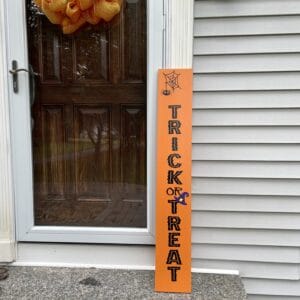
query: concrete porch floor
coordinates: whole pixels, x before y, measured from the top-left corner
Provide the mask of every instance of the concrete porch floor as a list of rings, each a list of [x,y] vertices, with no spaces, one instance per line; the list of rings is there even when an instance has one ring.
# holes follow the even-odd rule
[[[9,277],[0,282],[0,299],[87,299],[101,299],[106,300],[117,299],[140,300],[149,299],[153,300],[160,299],[170,299],[225,300],[243,300],[247,298],[241,280],[238,276],[224,275],[200,274],[193,274],[193,290],[192,294],[175,294],[157,293],[153,292],[154,278],[154,272],[150,271],[137,271],[115,270],[67,268],[25,267],[9,267]]]

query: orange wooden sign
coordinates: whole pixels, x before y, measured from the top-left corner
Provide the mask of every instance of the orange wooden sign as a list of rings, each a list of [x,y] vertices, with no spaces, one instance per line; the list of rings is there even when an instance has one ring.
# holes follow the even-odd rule
[[[192,117],[192,69],[165,69],[159,70],[158,89],[157,156],[157,179],[156,202],[156,257],[155,290],[159,292],[178,292],[187,293],[191,292],[191,169]]]

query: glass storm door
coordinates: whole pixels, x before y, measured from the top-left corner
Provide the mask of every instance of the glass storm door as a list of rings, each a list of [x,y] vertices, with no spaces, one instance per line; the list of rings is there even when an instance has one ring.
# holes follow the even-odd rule
[[[138,229],[147,227],[146,178],[146,35],[146,0],[134,1],[124,1],[122,12],[109,23],[101,23],[95,26],[87,24],[71,35],[63,34],[59,26],[51,24],[45,16],[39,12],[32,1],[27,1],[27,31],[29,64],[38,75],[31,83],[31,122],[33,173],[34,211],[34,225],[43,226],[133,227]]]

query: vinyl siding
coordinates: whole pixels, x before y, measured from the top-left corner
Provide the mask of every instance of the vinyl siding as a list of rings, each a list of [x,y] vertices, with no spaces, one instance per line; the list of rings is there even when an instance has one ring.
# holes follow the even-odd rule
[[[192,232],[193,246],[192,253],[193,267],[225,269],[236,269],[240,271],[250,300],[289,299],[299,299],[300,291],[300,145],[300,0],[195,0],[194,43],[193,153],[192,186],[193,197]]]

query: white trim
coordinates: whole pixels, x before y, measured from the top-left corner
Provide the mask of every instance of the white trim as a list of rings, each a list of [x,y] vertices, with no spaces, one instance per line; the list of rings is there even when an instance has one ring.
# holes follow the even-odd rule
[[[21,267],[45,267],[68,268],[92,268],[101,269],[124,270],[144,270],[153,271],[155,270],[155,266],[122,265],[106,265],[90,264],[62,263],[32,262],[15,262],[10,264],[10,266]],[[205,274],[233,275],[238,276],[241,274],[238,270],[214,269],[210,269],[192,268],[192,273]]]
[[[241,273],[237,270],[233,270],[219,269],[215,269],[197,268],[192,268],[192,272],[195,273],[215,274],[228,275],[235,275],[239,276],[240,274]]]
[[[7,36],[6,43],[7,55],[6,72],[8,80],[8,88],[7,93],[9,101],[10,107],[11,146],[12,150],[11,156],[12,160],[14,191],[14,196],[16,205],[15,212],[16,227],[19,227],[19,221],[25,210],[17,206],[17,199],[23,199],[28,206],[27,197],[31,197],[33,193],[32,188],[32,184],[31,159],[29,159],[27,154],[29,150],[31,158],[31,129],[30,108],[28,80],[28,74],[24,72],[19,74],[19,93],[13,93],[11,75],[7,72],[11,65],[12,60],[17,60],[19,68],[28,66],[26,47],[24,47],[26,39],[26,32],[25,11],[25,2],[21,2],[14,0],[4,0],[6,19],[5,27]],[[16,125],[21,123],[21,127]],[[29,228],[24,227],[25,231]]]
[[[33,189],[31,150],[31,128],[28,79],[28,74],[23,73],[19,75],[19,94],[12,93],[11,80],[9,91],[11,110],[12,138],[14,179],[15,185],[17,241],[52,242],[99,243],[144,244],[154,244],[155,172],[156,110],[157,81],[156,71],[162,66],[162,54],[163,6],[160,0],[148,0],[148,64],[147,113],[147,149],[148,153],[147,162],[147,192],[148,220],[146,229],[130,228],[109,228],[49,226],[34,226]],[[8,61],[17,60],[20,67],[28,67],[26,30],[25,9],[25,1],[20,5],[19,0],[5,0],[6,6],[7,21],[6,26],[8,33]]]
[[[129,244],[153,244],[154,240],[152,234],[149,233],[148,229],[126,228],[108,228],[86,227],[74,227],[52,226],[32,226],[28,232],[28,234],[22,237],[20,235],[20,241],[31,241],[68,243],[99,243],[104,244],[108,243]]]
[[[163,45],[163,4],[161,0],[147,0],[147,27],[148,31],[147,38],[148,49],[147,54],[147,206],[148,210],[147,217],[147,226],[152,239],[150,244],[155,244],[155,213],[156,197],[155,199],[156,191],[156,139],[156,118],[157,76],[157,71],[162,65],[163,55],[162,51]]]
[[[15,253],[16,255],[15,247],[15,243],[13,240],[7,239],[8,240],[0,241],[0,262],[11,262],[15,260]]]
[[[140,265],[142,266],[136,265],[118,265],[96,264],[83,264],[77,263],[79,264],[73,263],[58,263],[36,262],[15,262],[10,264],[10,266],[17,267],[44,267],[65,268],[92,268],[101,269],[122,270],[147,270],[151,271],[156,269],[155,268],[154,266]]]
[[[167,52],[165,58],[166,64],[166,68],[192,68],[193,56],[193,32],[194,16],[193,18],[194,10],[194,0],[165,0],[165,12],[166,18],[165,25],[166,23],[165,51]]]
[[[71,244],[51,244],[47,243],[43,244],[33,243],[18,243],[18,254],[17,261],[10,265],[15,266],[59,267],[78,268],[85,268],[114,269],[141,270],[155,270],[155,247],[151,246],[105,245],[97,245],[79,244],[75,245]],[[192,268],[192,273],[226,274],[224,275],[239,275],[239,271],[235,270],[209,269],[205,268]],[[92,252],[92,256],[88,254]]]
[[[6,60],[6,42],[4,4],[2,0],[0,3],[0,171],[0,246],[0,261],[9,262],[14,260],[15,256],[14,243],[15,245],[14,228],[13,203],[13,192],[12,177],[11,158],[10,135],[9,106],[7,89],[8,81],[8,76]]]
[[[45,243],[18,243],[17,248],[17,252],[18,254],[16,262],[18,264],[35,265],[45,264],[51,266],[74,266],[78,267],[83,266],[90,266],[102,268],[121,268],[136,267],[145,269],[154,266],[154,246],[140,245],[108,245],[86,244],[77,244]]]

